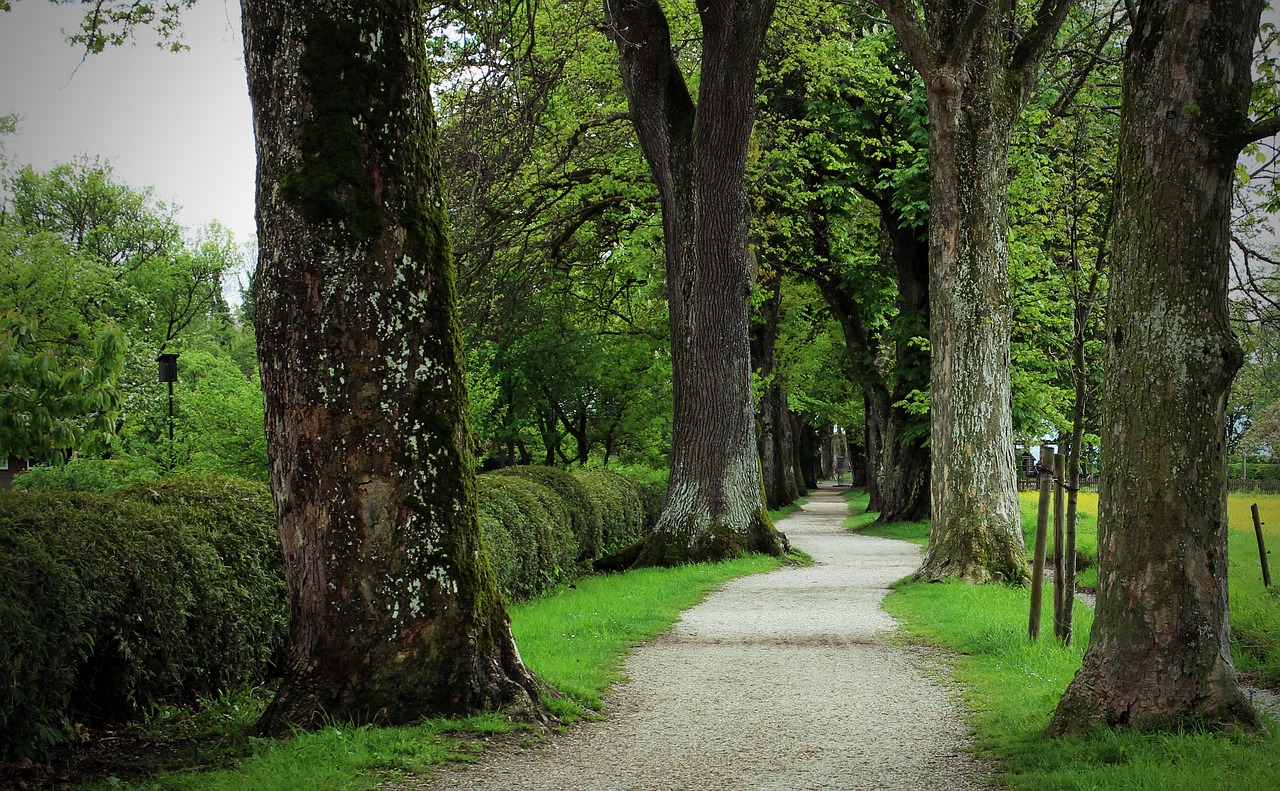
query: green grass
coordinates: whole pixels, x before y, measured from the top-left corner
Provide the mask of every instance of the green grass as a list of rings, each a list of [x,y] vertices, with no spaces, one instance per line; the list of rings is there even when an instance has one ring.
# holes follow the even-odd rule
[[[878,513],[866,511],[869,498],[864,489],[852,489],[842,495],[849,506],[851,515],[844,520],[841,527],[863,534],[908,541],[924,546],[928,543],[930,524],[928,519],[915,522],[901,522],[886,524],[875,524]]]
[[[145,725],[149,737],[160,740],[180,738],[191,754],[182,765],[196,769],[166,772],[149,779],[128,782],[113,778],[82,785],[82,791],[116,788],[179,790],[264,791],[306,788],[312,791],[370,789],[384,780],[422,772],[439,763],[473,760],[487,735],[512,733],[523,727],[499,715],[454,719],[433,719],[412,727],[386,728],[335,725],[285,741],[251,739],[245,735],[264,707],[268,696],[260,694],[216,700],[195,715],[176,709],[160,709]],[[568,721],[600,709],[607,686],[618,679],[623,658],[635,644],[663,632],[686,610],[728,579],[774,569],[784,561],[761,555],[715,564],[700,564],[671,569],[644,569],[616,575],[587,577],[553,595],[511,607],[512,627],[526,665],[563,695],[548,697],[549,708]],[[221,751],[208,749],[210,738],[223,744]],[[231,764],[230,768],[209,768],[215,764]]]
[[[789,515],[802,509],[803,505],[808,501],[808,497],[802,497],[791,504],[785,505],[779,509],[768,511],[770,518],[775,523]]]
[[[887,610],[905,622],[910,633],[958,652],[955,676],[962,683],[979,753],[998,759],[1003,782],[1016,789],[1255,789],[1280,787],[1280,753],[1271,737],[1226,735],[1206,733],[1148,734],[1100,732],[1092,736],[1050,740],[1043,733],[1060,696],[1080,665],[1084,641],[1071,648],[1060,648],[1049,632],[1034,644],[1027,639],[1028,589],[1020,588],[919,583],[902,586],[884,602]],[[1086,636],[1093,617],[1089,607],[1076,607],[1075,633]],[[1045,612],[1051,612],[1051,601],[1045,602]]]
[[[1243,789],[1280,788],[1280,752],[1271,737],[1203,733],[1145,734],[1101,732],[1092,736],[1050,740],[1043,735],[1059,697],[1079,667],[1092,623],[1092,609],[1080,604],[1075,609],[1076,646],[1063,648],[1052,638],[1050,626],[1042,626],[1042,638],[1033,644],[1026,636],[1029,589],[947,583],[901,585],[885,602],[886,609],[906,623],[909,634],[957,651],[956,676],[962,684],[979,752],[998,760],[1003,782],[1016,789]],[[1280,543],[1280,495],[1231,495],[1228,502],[1231,612],[1234,660],[1240,670],[1258,672],[1266,683],[1280,684],[1280,594],[1262,587],[1249,503],[1258,502],[1268,537]],[[859,532],[927,543],[929,522],[874,525],[875,514],[865,514],[866,494],[855,491],[848,496],[853,514],[844,526]],[[1078,547],[1091,568],[1080,576],[1083,585],[1096,581],[1096,493],[1081,493]],[[1030,542],[1034,532],[1037,492],[1020,495],[1024,532]],[[1044,613],[1052,613],[1051,590],[1045,590]]]

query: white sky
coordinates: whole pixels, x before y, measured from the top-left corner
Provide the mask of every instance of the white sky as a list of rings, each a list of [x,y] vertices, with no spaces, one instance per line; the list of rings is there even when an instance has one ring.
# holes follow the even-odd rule
[[[183,13],[183,37],[191,50],[175,54],[155,47],[156,36],[144,31],[135,44],[112,48],[81,63],[81,51],[67,43],[62,30],[76,30],[83,8],[79,3],[58,7],[45,0],[19,0],[9,13],[0,13],[0,114],[15,112],[22,116],[17,136],[4,141],[8,157],[16,165],[31,164],[41,171],[85,153],[111,160],[118,180],[135,187],[153,186],[158,199],[181,206],[179,221],[192,230],[215,220],[232,229],[238,242],[247,242],[255,231],[254,205],[255,158],[250,104],[245,80],[238,0],[204,0]]]

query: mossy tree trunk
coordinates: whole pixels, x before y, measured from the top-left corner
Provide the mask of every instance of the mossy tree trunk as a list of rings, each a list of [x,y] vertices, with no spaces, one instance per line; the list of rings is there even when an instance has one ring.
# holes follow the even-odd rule
[[[1064,695],[1050,724],[1051,733],[1083,732],[1098,726],[1140,729],[1200,725],[1259,727],[1257,715],[1239,687],[1231,659],[1228,620],[1225,428],[1225,398],[1243,356],[1228,324],[1229,225],[1235,162],[1247,141],[1276,133],[1279,123],[1264,127],[1248,123],[1252,44],[1258,29],[1262,0],[1140,2],[1126,54],[1111,261],[1098,528],[1099,582],[1095,620],[1083,665]]]
[[[667,502],[653,534],[637,549],[636,564],[661,565],[722,558],[752,551],[781,554],[781,544],[761,501],[760,465],[755,435],[748,328],[749,302],[755,272],[747,251],[748,218],[744,187],[747,147],[755,114],[755,79],[764,36],[774,11],[774,0],[708,0],[697,7],[702,27],[700,83],[696,108],[673,51],[667,19],[658,0],[605,4],[611,34],[617,44],[632,121],[659,192],[663,220],[673,362],[673,441]]]
[[[1007,167],[1011,131],[1044,55],[1066,16],[1072,0],[1043,0],[1035,10],[1019,9],[1016,3],[989,4],[955,0],[923,0],[923,20],[912,0],[877,0],[891,20],[907,54],[924,79],[929,111],[931,189],[929,232],[929,315],[931,362],[932,525],[929,548],[917,577],[930,580],[956,577],[975,582],[1019,582],[1027,576],[1014,472],[1010,372],[1011,307],[1006,234]],[[1030,28],[1014,36],[1023,17],[1035,20]]]
[[[291,618],[287,663],[279,692],[259,723],[261,733],[285,734],[290,726],[317,727],[326,719],[403,723],[426,716],[503,709],[538,715],[536,686],[516,651],[500,594],[480,543],[449,247],[425,63],[424,7],[418,2],[359,3],[246,0],[243,9],[245,53],[257,144],[259,258],[256,318],[272,487],[286,569]]]

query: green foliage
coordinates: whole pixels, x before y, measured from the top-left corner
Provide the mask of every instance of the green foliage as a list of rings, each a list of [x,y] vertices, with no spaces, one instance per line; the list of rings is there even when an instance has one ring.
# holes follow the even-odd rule
[[[568,509],[555,492],[531,480],[511,475],[485,474],[477,478],[477,498],[480,523],[499,585],[510,598],[523,599],[545,592],[573,573],[578,553],[578,546],[572,530]]]
[[[557,468],[544,466],[506,468],[493,474],[512,475],[527,478],[556,493],[566,508],[578,549],[577,561],[582,562],[599,556],[602,540],[602,510],[591,489],[575,475]]]
[[[655,524],[661,505],[661,491],[666,485],[651,481],[638,484],[625,475],[603,470],[568,472],[546,466],[513,467],[479,475],[476,481],[479,518],[490,561],[502,590],[510,599],[521,600],[545,593],[561,583],[574,579],[589,569],[591,561],[632,543]]]
[[[35,462],[61,463],[74,452],[91,453],[111,447],[122,402],[116,386],[122,368],[124,339],[117,327],[106,326],[94,340],[89,360],[65,362],[54,346],[38,341],[36,324],[14,309],[0,315],[0,456],[19,456]]]
[[[1280,479],[1280,463],[1261,463],[1250,461],[1247,466],[1247,478],[1254,481],[1263,480],[1271,481]],[[1229,463],[1228,468],[1228,478],[1234,481],[1241,480],[1245,471],[1240,463]]]
[[[17,490],[49,490],[71,492],[77,491],[102,493],[122,488],[138,482],[151,481],[159,477],[158,468],[147,460],[129,456],[109,459],[85,458],[74,458],[62,465],[47,465],[33,468],[14,478],[13,488]]]
[[[630,545],[642,536],[652,511],[646,511],[646,503],[652,504],[652,499],[642,495],[639,486],[623,475],[605,470],[589,470],[577,474],[578,479],[582,482],[599,508],[602,516],[601,557]]]
[[[111,718],[143,710],[155,701],[212,693],[271,675],[281,658],[286,626],[284,584],[270,498],[263,487],[217,478],[181,478],[135,486],[104,495],[45,491],[0,493],[0,755],[34,755],[59,739],[66,718]]]

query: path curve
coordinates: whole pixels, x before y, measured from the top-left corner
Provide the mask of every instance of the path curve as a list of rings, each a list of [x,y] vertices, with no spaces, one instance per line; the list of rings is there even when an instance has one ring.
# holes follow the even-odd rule
[[[531,748],[511,748],[482,755],[477,764],[447,767],[440,778],[412,785],[421,791],[441,789],[560,791],[709,791],[759,789],[977,789],[989,772],[969,754],[954,693],[936,680],[939,668],[921,650],[888,641],[896,623],[879,607],[889,585],[919,567],[921,548],[909,543],[852,534],[839,528],[848,511],[837,489],[819,488],[804,507],[778,524],[792,542],[816,558],[812,568],[789,567],[732,581],[689,612],[668,633],[637,648],[625,663],[629,681],[616,686],[606,698],[607,720],[578,725]]]

